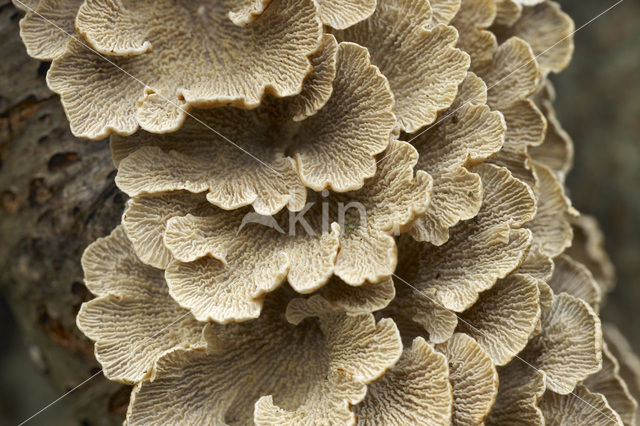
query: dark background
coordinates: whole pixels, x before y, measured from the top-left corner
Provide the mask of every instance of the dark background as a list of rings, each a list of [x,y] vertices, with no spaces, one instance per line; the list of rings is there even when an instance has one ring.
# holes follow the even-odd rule
[[[557,90],[556,106],[560,121],[573,139],[575,147],[574,165],[567,182],[574,206],[581,211],[595,216],[604,232],[606,249],[616,267],[618,285],[608,296],[608,301],[602,310],[601,317],[618,325],[631,342],[636,352],[640,353],[640,1],[625,0],[620,4],[575,34],[575,51],[572,63],[566,70],[552,78]],[[562,2],[563,9],[571,15],[578,28],[616,2],[611,0]]]
[[[556,108],[562,124],[575,141],[575,165],[568,178],[568,186],[574,206],[581,211],[596,216],[604,232],[606,248],[616,267],[618,284],[609,297],[600,317],[618,325],[640,354],[640,292],[640,160],[640,21],[640,1],[624,0],[621,4],[575,34],[576,47],[572,64],[567,70],[552,78],[557,90]],[[0,424],[17,424],[63,394],[66,390],[54,387],[45,376],[39,360],[41,356],[34,345],[19,332],[7,300],[0,293]],[[574,0],[561,2],[563,9],[572,16],[578,28],[616,2],[612,0]],[[76,399],[72,397],[61,400],[28,424],[36,425],[70,424],[71,406]],[[5,75],[0,75],[0,85],[4,93],[10,83]],[[6,0],[0,0],[0,6],[9,7]],[[100,375],[94,381],[105,381]],[[82,371],[79,377],[90,376]],[[79,388],[78,394],[87,389]]]

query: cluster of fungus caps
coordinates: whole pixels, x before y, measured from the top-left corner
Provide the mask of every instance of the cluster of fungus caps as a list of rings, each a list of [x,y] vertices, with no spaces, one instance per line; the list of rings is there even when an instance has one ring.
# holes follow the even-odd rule
[[[77,318],[78,327],[95,342],[95,355],[108,379],[134,385],[125,423],[134,424],[635,424],[638,363],[614,329],[604,341],[598,311],[614,279],[595,223],[571,207],[563,185],[572,160],[572,144],[553,113],[553,88],[547,76],[566,67],[573,51],[573,22],[554,2],[545,0],[156,0],[13,0],[26,14],[19,27],[29,55],[52,62],[46,78],[50,88],[59,95],[75,136],[90,139],[110,137],[118,187],[130,197],[120,226],[88,247],[82,258],[86,285],[97,298],[83,304]]]

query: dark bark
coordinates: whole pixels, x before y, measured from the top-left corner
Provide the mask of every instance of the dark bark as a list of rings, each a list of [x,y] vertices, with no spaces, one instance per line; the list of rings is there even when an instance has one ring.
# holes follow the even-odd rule
[[[44,80],[48,66],[27,57],[18,34],[18,24],[21,14],[5,0],[0,3],[0,97],[0,287],[32,356],[62,394],[101,369],[93,355],[93,344],[82,335],[75,325],[75,317],[81,303],[91,297],[83,283],[80,258],[85,247],[94,240],[109,233],[119,222],[125,198],[113,184],[114,172],[107,141],[84,141],[72,137],[58,98],[49,91]],[[128,401],[128,390],[122,385],[112,383],[99,375],[65,398],[64,404],[70,404],[76,423],[103,425],[120,423]],[[46,423],[46,410],[39,422]]]

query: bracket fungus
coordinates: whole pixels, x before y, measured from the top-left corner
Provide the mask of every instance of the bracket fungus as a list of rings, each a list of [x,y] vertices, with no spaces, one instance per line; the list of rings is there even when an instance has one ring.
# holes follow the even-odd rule
[[[545,392],[545,374],[532,368],[520,359],[515,359],[505,366],[498,367],[499,385],[496,401],[486,422],[487,425],[524,424],[541,425],[546,423],[539,405],[540,400]]]
[[[88,247],[82,258],[86,285],[97,298],[83,304],[77,317],[78,326],[86,336],[96,341],[95,354],[98,361],[102,364],[104,373],[108,378],[129,383],[137,383],[143,378],[164,351],[179,347],[197,347],[202,345],[202,331],[205,325],[195,320],[189,312],[178,305],[170,296],[161,271],[142,263],[135,254],[122,228],[118,227],[107,237],[98,240]]]
[[[609,349],[611,358],[617,362],[614,363],[613,370],[615,375],[613,379],[614,382],[623,382],[629,392],[625,396],[630,395],[636,403],[635,407],[635,419],[640,418],[640,359],[632,350],[629,343],[616,327],[610,324],[606,324],[603,326],[606,343],[604,353],[605,357]],[[623,412],[621,415],[623,421],[627,421],[629,417],[633,417],[632,413]],[[603,380],[611,380],[603,375],[599,375],[598,381]],[[624,405],[628,407],[628,402],[623,400]],[[635,424],[631,422],[628,424]]]
[[[82,259],[86,285],[96,298],[81,305],[76,324],[95,344],[95,355],[108,379],[133,385],[126,424],[426,424],[633,424],[638,408],[640,365],[615,330],[604,332],[597,313],[615,279],[595,221],[574,210],[563,186],[573,158],[573,145],[553,111],[554,90],[547,76],[566,67],[573,51],[573,23],[557,4],[546,0],[158,0],[13,0],[26,14],[19,26],[29,55],[52,63],[46,81],[60,97],[74,135],[93,140],[109,136],[118,187],[130,197],[119,227],[87,248]]]
[[[536,95],[536,104],[543,113],[547,122],[547,129],[543,143],[537,146],[532,146],[529,150],[530,155],[534,161],[543,165],[549,168],[560,182],[564,183],[567,174],[572,167],[574,151],[573,143],[570,137],[562,127],[555,113],[553,102],[555,98],[555,92],[550,81],[546,80]]]
[[[399,248],[413,255],[404,258],[405,263],[401,263],[396,273],[412,284],[419,290],[428,293],[439,305],[456,312],[461,312],[470,307],[477,301],[480,292],[492,288],[498,279],[503,278],[522,263],[531,244],[531,232],[521,226],[532,218],[535,210],[533,194],[527,186],[515,178],[506,169],[488,164],[477,166],[472,169],[481,175],[485,188],[483,205],[477,215],[472,219],[461,223],[451,230],[451,236],[445,244],[438,247],[425,243],[415,242],[405,238],[406,245]]]
[[[257,215],[246,208],[227,211],[206,203],[203,194],[191,194],[187,192],[168,192],[137,197],[132,200],[124,215],[124,226],[141,258],[166,269],[165,276],[172,295],[183,306],[189,308],[198,319],[225,322],[258,317],[263,295],[287,281],[299,293],[308,293],[322,287],[333,274],[351,285],[360,285],[390,277],[397,261],[397,252],[393,234],[410,226],[415,217],[425,211],[429,197],[431,181],[426,173],[419,171],[414,175],[413,168],[417,159],[417,151],[405,142],[393,141],[388,149],[390,160],[379,165],[377,174],[360,189],[352,192],[315,195],[318,203],[307,205],[301,213],[283,211],[274,217]]]
[[[333,304],[351,314],[358,313],[375,312],[386,308],[396,296],[395,288],[392,277],[373,284],[369,283],[359,286],[353,286],[346,283],[334,275],[330,280],[321,290],[319,293]]]
[[[207,349],[178,349],[167,353],[158,361],[153,375],[140,382],[133,392],[127,420],[132,424],[185,422],[189,424],[246,424],[252,420],[259,424],[353,423],[355,416],[349,407],[364,399],[368,384],[379,378],[397,362],[402,349],[397,328],[391,320],[375,321],[371,314],[350,316],[332,306],[318,295],[306,300],[289,298],[285,291],[268,298],[262,316],[253,322],[223,326],[209,326],[205,332]],[[166,398],[167,392],[173,394],[175,399]]]
[[[496,25],[491,29],[498,36],[498,40],[505,40],[512,36],[519,37],[529,44],[536,56],[537,61],[543,73],[562,71],[570,62],[574,47],[572,35],[575,29],[572,19],[565,13],[561,11],[559,4],[552,1],[545,0],[536,4],[525,4],[517,20],[510,25]]]
[[[542,313],[541,322],[541,331],[533,336],[520,356],[534,367],[546,374],[546,388],[560,394],[570,394],[578,382],[585,379],[596,372],[601,368],[602,356],[602,334],[601,325],[596,313],[583,301],[565,293],[553,297],[553,303],[551,309]]]
[[[321,287],[332,275],[339,245],[339,228],[336,224],[328,230],[312,236],[302,232],[284,232],[275,218],[273,223],[245,220],[253,217],[246,209],[229,212],[210,205],[206,206],[204,197],[200,194],[200,204],[193,202],[199,197],[182,191],[142,197],[129,207],[125,215],[129,232],[140,233],[138,226],[143,225],[145,235],[133,241],[135,249],[149,258],[165,260],[165,276],[172,296],[182,305],[190,309],[198,319],[225,322],[254,318],[259,315],[264,293],[274,290],[288,278],[290,285],[300,292],[306,293]],[[289,216],[282,213],[277,219],[286,220]],[[307,256],[315,260],[311,264],[307,263]],[[186,207],[182,213],[180,207]]]
[[[602,293],[607,293],[613,288],[615,280],[615,272],[611,261],[605,251],[603,245],[603,236],[597,223],[593,217],[581,214],[578,216],[572,216],[570,219],[573,231],[573,236],[572,245],[565,250],[569,256],[585,265],[592,273],[597,282],[600,287]]]
[[[482,201],[482,183],[479,175],[469,170],[469,166],[479,163],[499,152],[504,140],[505,124],[500,112],[492,112],[486,104],[486,86],[474,73],[469,73],[459,88],[457,96],[450,108],[443,113],[443,117],[427,131],[409,139],[420,153],[417,168],[425,171],[433,177],[433,195],[427,212],[417,219],[411,230],[411,234],[418,240],[431,242],[436,245],[441,245],[449,239],[449,229],[460,221],[473,218],[478,214]]]
[[[439,112],[450,106],[455,97],[459,83],[464,79],[469,63],[468,55],[454,47],[457,40],[457,32],[453,27],[440,24],[431,26],[432,12],[429,2],[425,0],[378,0],[376,10],[371,17],[349,28],[335,33],[338,39],[355,42],[365,47],[370,51],[373,61],[387,78],[396,101],[395,111],[400,129],[407,132],[414,132],[433,122]]]
[[[601,299],[601,292],[592,274],[586,266],[563,253],[554,260],[554,268],[553,275],[548,283],[556,294],[564,292],[585,301],[597,312]]]
[[[605,343],[603,346],[603,358],[602,369],[588,378],[583,382],[591,392],[599,393],[605,396],[606,400],[619,416],[625,425],[636,425],[636,412],[638,409],[638,404],[625,381],[621,376],[620,365],[618,361]]]
[[[453,400],[452,386],[449,380],[449,370],[446,357],[438,352],[421,337],[417,337],[410,347],[406,348],[397,364],[378,381],[370,385],[366,396],[362,403],[356,406],[356,413],[359,425],[398,424],[415,424],[426,423],[436,425],[448,425],[452,416]]]
[[[24,0],[14,0],[14,3],[25,10],[26,14],[20,22],[20,34],[29,55],[37,59],[45,61],[51,61],[65,52],[69,40],[75,32],[74,23],[77,12],[83,0],[40,0],[31,2]]]
[[[458,30],[459,36],[457,47],[468,53],[471,60],[471,71],[491,60],[494,52],[497,47],[497,40],[495,35],[488,30],[494,21],[496,14],[496,5],[494,0],[460,0],[460,6],[450,24]]]
[[[367,18],[375,11],[377,0],[317,0],[318,15],[323,24],[330,26],[336,29],[342,29],[347,28]]]
[[[228,104],[245,108],[256,108],[266,92],[280,97],[299,94],[304,79],[312,69],[309,57],[321,47],[322,31],[314,3],[310,0],[273,0],[259,17],[243,26],[235,25],[228,13],[236,10],[233,2],[181,2],[163,1],[155,2],[91,0],[83,2],[75,16],[75,27],[79,35],[70,38],[63,53],[55,56],[47,76],[49,87],[60,96],[74,134],[81,137],[99,139],[111,133],[130,135],[140,127],[151,132],[162,133],[175,131],[182,125],[191,107],[210,107]],[[41,25],[50,25],[45,20]]]
[[[566,395],[558,394],[553,392],[545,393],[540,402],[541,409],[544,416],[545,424],[553,425],[576,424],[595,424],[609,426],[619,426],[623,424],[621,419],[618,413],[614,411],[607,401],[604,395],[590,392],[586,387],[580,385],[576,387],[575,393]]]
[[[453,405],[452,424],[456,425],[473,424],[481,424],[488,415],[495,400],[498,388],[498,376],[494,365],[488,355],[474,339],[465,334],[454,334],[447,342],[439,344],[435,348],[447,357],[450,373],[450,379],[453,391]]]
[[[271,0],[239,0],[229,9],[228,16],[231,21],[237,25],[243,26],[252,22],[260,16],[270,4]]]
[[[540,145],[543,141],[546,129],[546,122],[542,114],[529,97],[535,93],[540,81],[540,71],[536,63],[533,52],[527,43],[516,37],[512,37],[504,42],[495,50],[491,60],[474,70],[485,82],[488,88],[487,101],[489,106],[503,113],[507,128],[503,147],[491,161],[495,163],[507,167],[518,178],[532,187],[536,187],[536,178],[533,174],[530,158],[528,152],[529,147]]]
[[[479,299],[472,307],[461,314],[458,329],[475,338],[478,343],[489,355],[494,363],[499,366],[506,364],[514,358],[527,344],[541,315],[539,289],[535,279],[524,274],[513,274],[504,279],[497,282],[492,288],[481,294]],[[517,317],[512,314],[518,312]]]
[[[432,24],[441,24],[448,25],[454,17],[458,11],[460,7],[461,0],[430,0],[429,3],[431,10],[431,18]]]
[[[366,50],[350,43],[337,44],[331,35],[325,37],[325,48],[320,55],[317,66],[299,97],[267,100],[259,107],[250,111],[229,107],[218,108],[195,114],[178,132],[164,135],[142,132],[127,138],[113,136],[111,145],[118,166],[117,185],[130,196],[167,191],[184,190],[196,193],[206,191],[210,202],[224,209],[231,210],[251,204],[258,214],[273,215],[286,205],[290,210],[299,211],[305,206],[306,187],[319,191],[330,188],[341,192],[359,189],[375,173],[376,165],[375,155],[384,151],[389,143],[394,122],[392,97],[386,80],[370,62]],[[206,127],[218,129],[216,134],[207,131]]]

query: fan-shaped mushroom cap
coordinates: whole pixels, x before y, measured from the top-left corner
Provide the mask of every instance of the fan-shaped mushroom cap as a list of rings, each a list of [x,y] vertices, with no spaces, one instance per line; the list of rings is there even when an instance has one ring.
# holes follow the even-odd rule
[[[561,394],[567,394],[571,392],[577,383],[598,371],[601,367],[602,355],[602,332],[600,322],[597,315],[587,303],[565,293],[554,296],[551,310],[542,312],[541,332],[532,338],[520,356],[535,368],[543,371],[547,376],[546,384],[548,389]]]
[[[40,0],[12,0],[13,5],[18,9],[23,11],[26,12],[33,10],[37,7]]]
[[[518,178],[535,188],[535,179],[532,173],[530,161],[527,151],[527,147],[539,145],[543,142],[546,129],[546,122],[542,114],[528,97],[535,93],[540,81],[540,74],[530,46],[525,42],[517,38],[511,38],[499,46],[491,60],[473,69],[484,81],[488,88],[488,104],[491,108],[499,110],[504,116],[507,128],[503,148],[490,162],[507,167]]]
[[[291,117],[295,121],[301,121],[315,114],[325,106],[332,96],[335,84],[337,90],[336,97],[341,97],[339,102],[352,102],[356,104],[377,104],[374,99],[383,107],[381,115],[377,118],[383,127],[386,121],[391,121],[391,117],[384,119],[384,109],[393,109],[393,101],[387,100],[390,89],[384,84],[384,80],[370,63],[369,57],[365,55],[357,55],[357,49],[344,44],[339,47],[334,36],[325,33],[322,38],[323,46],[321,51],[311,56],[312,71],[305,80],[301,93],[295,96],[284,99],[279,104],[287,119]],[[354,88],[353,80],[357,74],[360,78],[358,82],[368,78],[370,86],[375,90],[379,89],[380,93],[367,92],[361,88]],[[345,78],[345,74],[353,73],[349,79]],[[368,117],[367,110],[359,112]],[[349,49],[354,49],[353,54],[348,55]],[[332,108],[336,108],[336,104],[332,104]],[[329,113],[336,113],[332,109]],[[358,96],[367,100],[358,99]],[[338,58],[340,60],[338,71]]]
[[[432,16],[431,15],[432,25],[442,24],[448,25],[455,16],[459,10],[461,6],[461,0],[430,0],[429,4],[431,8]]]
[[[541,314],[540,289],[541,281],[522,273],[517,268],[516,272],[499,281],[488,290],[480,293],[478,300],[467,310],[459,314],[443,306],[427,293],[416,291],[411,283],[398,276],[395,282],[399,282],[398,295],[382,313],[395,319],[403,336],[416,334],[414,322],[421,325],[429,334],[429,340],[436,343],[444,342],[451,337],[456,329],[475,338],[496,365],[504,365],[525,347],[539,322]],[[417,332],[417,336],[425,333]]]
[[[33,1],[23,0],[19,2],[14,0],[14,4],[24,10],[26,14],[20,22],[20,34],[29,56],[42,61],[50,61],[64,53],[70,38],[75,34],[74,21],[78,9],[82,3],[82,0],[49,0]]]
[[[507,424],[540,425],[544,424],[544,419],[538,404],[545,390],[545,375],[519,359],[515,359],[505,366],[498,368],[499,386],[496,401],[485,424],[498,426]]]
[[[272,0],[236,0],[234,5],[232,4],[228,14],[230,20],[237,25],[243,26],[252,22],[259,17],[270,4]]]
[[[515,176],[534,189],[538,184],[529,153],[530,148],[539,145],[543,142],[546,129],[546,119],[531,100],[527,99],[515,103],[508,107],[500,109],[504,116],[507,128],[505,135],[505,142],[502,149],[490,162],[507,167]]]
[[[507,169],[487,164],[482,164],[471,169],[481,176],[485,190],[483,206],[476,217],[453,228],[448,242],[440,247],[414,242],[406,238],[401,240],[400,250],[412,255],[404,257],[405,261],[399,265],[397,274],[443,307],[459,312],[469,308],[477,299],[479,293],[492,287],[498,279],[503,278],[521,264],[531,243],[530,231],[519,228],[533,216],[535,210],[533,195],[527,186],[513,177]]]
[[[538,280],[538,284],[540,300],[541,307],[543,312],[547,312],[550,311],[553,305],[554,296],[553,291],[549,285],[544,281]],[[538,327],[537,332],[539,333],[540,329]]]
[[[164,244],[164,236],[167,222],[170,218],[184,216],[188,214],[199,215],[206,215],[215,210],[202,194],[193,194],[182,191],[177,192],[153,194],[130,199],[125,209],[122,220],[122,224],[136,254],[142,262],[161,269],[165,269],[173,259],[172,254]]]
[[[552,277],[554,266],[553,260],[549,257],[542,254],[538,248],[530,248],[529,252],[523,263],[518,267],[517,272],[521,274],[525,274],[541,281],[548,282]]]
[[[513,0],[515,3],[521,6],[533,6],[543,2],[547,0]]]
[[[419,323],[429,334],[430,341],[443,343],[452,335],[459,321],[455,313],[471,308],[478,299],[479,293],[490,288],[499,280],[518,267],[523,260],[531,241],[531,233],[518,228],[533,216],[534,200],[530,189],[511,175],[506,169],[491,165],[480,165],[472,169],[480,174],[487,189],[485,193],[485,203],[477,217],[454,228],[450,241],[440,247],[415,242],[409,238],[401,238],[399,247],[403,256],[396,272],[396,281],[402,282],[396,290],[398,294],[385,312],[402,322],[408,322],[409,330],[416,326],[410,323]],[[537,300],[527,300],[528,309],[535,317],[537,309]],[[525,337],[513,337],[511,349],[522,348],[516,343]],[[507,310],[496,315],[509,315]],[[528,290],[537,292],[536,288]]]
[[[632,426],[636,424],[636,412],[638,408],[638,404],[631,394],[624,380],[620,375],[620,367],[618,362],[614,356],[609,350],[607,345],[603,342],[602,353],[603,351],[602,369],[585,380],[583,384],[592,392],[604,395],[608,403],[620,416],[625,425]]]
[[[290,210],[299,211],[304,207],[306,195],[305,185],[319,191],[329,187],[340,192],[359,189],[376,171],[375,155],[387,148],[394,124],[393,99],[385,79],[370,62],[366,50],[350,43],[336,46],[333,36],[326,36],[324,51],[312,60],[318,65],[308,80],[300,97],[270,100],[250,111],[229,107],[218,108],[195,114],[198,118],[190,119],[177,133],[158,135],[144,132],[125,138],[114,136],[112,140],[112,150],[119,170],[115,181],[123,191],[132,196],[148,193],[185,189],[192,192],[206,191],[210,202],[224,209],[234,209],[251,204],[258,214],[273,215],[286,205]],[[203,124],[220,132],[214,135]],[[337,54],[337,76],[335,67]],[[294,121],[297,116],[302,122]],[[290,152],[295,159],[285,153]]]
[[[381,314],[392,317],[396,322],[406,343],[416,336],[423,336],[426,330],[430,342],[439,343],[447,341],[455,332],[458,322],[458,316],[452,311],[444,307],[431,296],[414,288],[412,284],[396,275],[396,282],[398,282],[397,295]]]
[[[640,401],[640,360],[637,355],[633,352],[628,342],[625,338],[615,326],[611,324],[606,324],[603,326],[605,339],[607,343],[607,347],[618,362],[620,369],[620,377],[623,378],[630,393],[636,401]],[[636,410],[636,419],[640,418],[640,410]]]
[[[206,217],[187,216],[168,220],[165,243],[176,259],[167,269],[166,276],[173,295],[182,305],[190,307],[197,318],[208,318],[220,322],[256,317],[260,312],[260,294],[275,289],[287,276],[291,286],[299,292],[310,292],[324,285],[333,272],[349,285],[360,285],[366,282],[377,282],[391,275],[395,267],[397,255],[393,232],[409,225],[417,214],[425,211],[430,190],[430,179],[423,171],[413,176],[412,167],[418,155],[409,144],[395,141],[390,147],[390,161],[380,164],[377,176],[368,181],[360,191],[335,196],[332,204],[346,206],[357,203],[362,209],[346,209],[341,225],[345,228],[339,237],[339,224],[332,224],[332,232],[324,231],[318,235],[313,231],[324,220],[325,206],[311,205],[299,214],[309,213],[311,226],[307,230],[308,222],[301,223],[294,229],[289,221],[288,232],[258,224],[246,223],[241,232],[237,232],[247,217],[245,211],[217,212]],[[292,217],[281,213],[277,221]],[[215,257],[224,263],[203,256],[208,254]],[[280,223],[282,229],[287,229],[287,224]]]
[[[117,227],[110,236],[99,239],[87,248],[82,258],[86,286],[99,297],[83,304],[77,316],[77,325],[86,336],[95,341],[95,356],[102,366],[105,376],[112,380],[135,383],[142,379],[162,353],[173,348],[202,346],[202,331],[205,324],[197,322],[189,312],[181,307],[170,297],[161,270],[140,263],[121,227]]]
[[[358,189],[362,186],[364,178],[372,177],[376,170],[373,156],[385,150],[394,118],[393,113],[393,98],[389,90],[389,84],[376,67],[371,65],[371,59],[367,50],[351,43],[340,43],[337,55],[337,75],[332,87],[334,95],[320,111],[303,124],[297,135],[291,148],[291,152],[295,153],[300,175],[306,186],[317,191],[329,188],[340,192]]]
[[[323,24],[328,25],[336,29],[344,29],[353,25],[369,17],[376,10],[376,0],[317,0],[318,11],[318,15]]]
[[[371,314],[351,316],[330,306],[328,302],[318,296],[309,299],[292,301],[287,309],[287,323],[282,314],[286,300],[279,294],[268,298],[263,314],[255,321],[224,326],[211,326],[205,331],[208,341],[207,350],[173,350],[159,360],[151,376],[140,383],[134,390],[128,412],[128,423],[133,424],[163,423],[214,424],[248,424],[254,420],[258,424],[352,424],[356,421],[349,407],[364,399],[368,384],[379,378],[398,361],[402,350],[398,331],[391,320],[375,321]]]
[[[321,24],[317,18],[314,3],[309,0],[273,0],[257,20],[244,26],[237,26],[229,19],[228,12],[234,8],[233,2],[227,0],[220,5],[197,2],[149,1],[145,2],[126,0],[106,6],[107,0],[94,0],[83,3],[76,17],[76,28],[102,57],[79,42],[69,42],[66,52],[54,60],[48,75],[48,82],[51,89],[60,95],[74,135],[97,140],[111,133],[130,135],[140,126],[147,131],[161,133],[175,131],[182,125],[191,106],[208,107],[230,104],[246,108],[257,107],[266,91],[280,97],[299,93],[304,79],[311,69],[308,57],[321,47]]]
[[[562,127],[556,116],[552,103],[555,96],[551,82],[547,79],[539,91],[537,95],[536,103],[543,113],[547,122],[547,129],[543,143],[538,146],[531,146],[529,152],[533,160],[548,167],[560,182],[564,183],[567,175],[573,163],[574,150],[573,143],[570,137]]]
[[[396,101],[396,114],[399,128],[411,134],[434,121],[438,112],[447,108],[454,100],[458,86],[465,77],[469,64],[469,56],[454,47],[457,40],[457,33],[455,28],[439,25],[429,28],[431,21],[431,10],[427,0],[378,0],[377,9],[371,17],[343,31],[335,32],[338,39],[352,41],[368,48],[374,62],[388,79]]]
[[[570,62],[574,48],[573,35],[575,27],[571,18],[565,13],[561,11],[559,4],[551,1],[523,3],[522,11],[518,19],[512,24],[506,26],[496,25],[491,30],[496,34],[499,40],[505,40],[514,36],[525,40],[532,48],[542,72],[546,74],[550,71],[556,73],[564,69]]]
[[[497,25],[512,25],[520,16],[522,12],[522,7],[518,1],[519,0],[495,0],[496,8],[496,16],[494,22]]]
[[[338,226],[314,236],[289,229],[284,221],[288,216],[282,214],[276,218],[261,216],[244,209],[229,212],[221,210],[207,203],[203,195],[176,192],[140,197],[131,202],[124,216],[128,233],[135,236],[134,247],[148,259],[160,259],[167,269],[166,275],[173,297],[184,306],[189,307],[198,318],[207,318],[222,322],[253,318],[259,315],[264,292],[275,290],[288,276],[292,285],[300,291],[307,292],[322,286],[332,274],[338,247]],[[315,262],[308,262],[305,256],[309,256]]]
[[[388,306],[391,301],[395,298],[395,287],[392,278],[388,278],[376,283],[366,283],[360,286],[351,286],[334,275],[329,281],[321,290],[320,294],[333,304],[350,313],[363,314],[378,311]]]
[[[551,426],[570,425],[568,424],[585,425],[620,426],[623,424],[619,415],[611,407],[604,396],[602,394],[590,392],[585,386],[578,385],[573,393],[564,395],[549,391],[546,392],[540,402],[540,407],[544,416],[545,424]]]
[[[552,278],[549,283],[555,294],[565,292],[586,302],[597,312],[599,308],[601,297],[600,289],[597,284],[590,271],[582,264],[574,260],[569,256],[562,254],[554,259],[555,266]]]
[[[449,110],[442,113],[442,118],[434,125],[425,131],[410,139],[420,154],[416,168],[427,171],[433,178],[433,195],[427,212],[416,220],[410,234],[420,241],[427,241],[437,245],[443,245],[449,238],[449,228],[462,220],[470,219],[477,214],[482,203],[482,186],[480,178],[477,174],[470,171],[466,167],[483,161],[500,150],[504,139],[505,125],[500,112],[491,112],[486,103],[486,87],[482,81],[470,72],[461,85],[456,98]]]
[[[389,161],[381,164],[375,177],[367,181],[361,190],[342,194],[320,194],[299,213],[281,212],[275,217],[261,216],[246,209],[223,211],[211,205],[203,206],[204,196],[179,192],[137,197],[130,204],[124,216],[127,233],[133,236],[134,246],[143,258],[160,265],[167,265],[166,277],[172,294],[181,305],[189,307],[197,318],[223,322],[253,318],[259,315],[262,295],[273,290],[286,279],[299,292],[305,293],[313,291],[324,285],[333,273],[350,285],[373,284],[392,275],[397,261],[397,252],[393,234],[408,228],[415,217],[425,211],[430,193],[430,177],[422,171],[413,174],[413,166],[418,158],[415,149],[405,142],[393,141],[390,146]],[[340,226],[335,221],[329,230],[329,218],[337,218]],[[194,207],[189,211],[188,203]]]
[[[563,186],[548,167],[534,162],[532,169],[536,178],[535,192],[537,201],[537,211],[533,219],[524,226],[533,232],[533,244],[524,262],[520,267],[521,271],[543,281],[548,282],[551,278],[554,268],[552,258],[561,254],[571,244],[572,232],[570,221],[576,213],[564,193]]]
[[[572,165],[573,159],[573,144],[569,136],[560,125],[553,113],[547,111],[546,118],[548,126],[545,138],[542,144],[538,146],[533,146],[528,150],[533,160],[546,166],[552,171],[557,179],[563,184]]]
[[[351,231],[346,229],[340,240],[341,246],[336,263],[335,274],[347,283],[353,285],[359,285],[366,281],[374,283],[391,276],[397,263],[397,248],[393,236],[408,229],[412,225],[414,220],[426,211],[432,191],[432,179],[426,172],[419,170],[414,175],[413,169],[418,160],[418,153],[412,146],[405,142],[393,140],[384,154],[384,161],[379,162],[377,173],[371,180],[367,181],[362,189],[351,193],[337,194],[335,198],[345,206],[355,202],[364,207],[365,219],[360,212],[355,216],[354,210],[347,210],[345,227],[351,222],[356,223]]]
[[[533,53],[529,45],[524,41],[515,37],[509,39],[500,45],[489,62],[473,71],[480,76],[487,85],[487,101],[490,106],[501,111],[506,108],[526,99],[534,93],[538,87],[540,80],[540,74],[535,61]]]
[[[496,12],[495,0],[462,0],[458,11],[451,23],[458,31],[459,35],[457,47],[469,54],[471,59],[471,70],[485,63],[491,59],[497,47],[497,41],[495,35],[486,29],[492,25],[495,18]]]
[[[472,336],[489,355],[495,365],[505,365],[527,345],[529,338],[533,333],[541,315],[537,280],[522,274],[515,274],[497,282],[491,289],[480,294],[479,300],[469,309],[460,315],[458,330]]]
[[[273,227],[259,222],[247,221],[247,210],[240,210],[231,212],[219,211],[205,217],[188,216],[171,218],[167,223],[165,243],[175,258],[168,266],[165,275],[172,295],[181,305],[190,309],[196,318],[224,323],[256,318],[260,315],[264,294],[274,290],[287,279],[292,287],[302,294],[316,290],[325,284],[332,274],[339,245],[339,226],[333,225],[331,231],[312,236],[299,229],[288,233],[278,226],[277,219],[271,219],[276,223]]]
[[[524,6],[533,6],[546,0],[495,0],[497,11],[495,22],[496,25],[502,25],[511,26],[520,18]]]
[[[445,343],[436,345],[436,349],[446,356],[449,367],[449,375],[453,391],[453,408],[452,425],[481,424],[488,414],[495,401],[498,389],[498,376],[495,368],[489,356],[475,340],[465,334],[456,333]]]
[[[571,245],[573,234],[570,222],[570,216],[574,213],[569,200],[565,195],[562,184],[556,179],[548,168],[534,163],[534,170],[538,180],[538,185],[535,190],[537,202],[537,210],[534,218],[525,225],[533,234],[533,241],[532,248],[549,257],[556,257]]]
[[[613,287],[615,282],[615,271],[612,263],[604,249],[602,233],[596,220],[591,216],[580,214],[579,216],[570,216],[574,237],[571,246],[567,248],[566,253],[574,259],[585,265],[592,273],[601,288],[601,294],[603,295],[610,291]]]
[[[410,348],[406,348],[397,364],[378,381],[369,386],[365,399],[354,408],[357,418],[357,425],[425,424],[434,425],[449,425],[451,421],[453,400],[452,389],[449,379],[447,360],[444,355],[436,351],[421,337],[417,337]]]

